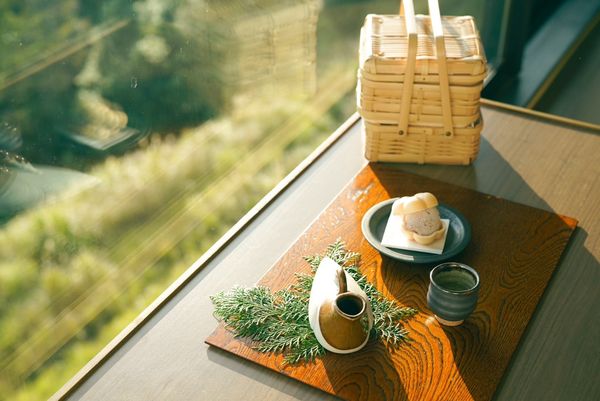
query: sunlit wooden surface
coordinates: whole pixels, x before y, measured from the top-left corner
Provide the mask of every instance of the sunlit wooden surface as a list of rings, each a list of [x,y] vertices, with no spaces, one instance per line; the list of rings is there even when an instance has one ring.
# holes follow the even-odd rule
[[[326,245],[342,239],[348,248],[361,254],[361,270],[368,280],[387,297],[403,305],[417,308],[420,312],[405,324],[412,342],[396,351],[391,351],[380,342],[374,341],[351,356],[328,353],[313,363],[302,366],[286,366],[281,355],[277,357],[253,350],[245,340],[237,338],[222,325],[207,339],[207,343],[349,401],[378,401],[397,400],[416,401],[425,399],[458,401],[491,400],[524,331],[576,225],[576,220],[418,175],[398,171],[394,166],[374,164],[365,167],[336,198],[261,280],[259,284],[275,291],[296,284],[296,273],[310,273],[310,267],[302,256],[322,254]],[[435,194],[440,203],[447,204],[463,213],[472,228],[473,237],[465,250],[451,259],[475,267],[481,278],[477,308],[460,327],[448,328],[437,323],[427,305],[429,272],[437,263],[413,265],[384,257],[366,241],[361,230],[362,219],[370,208],[391,198],[426,190]],[[447,240],[446,251],[452,242]]]
[[[522,113],[489,107],[483,109],[485,124],[479,158],[471,167],[401,165],[400,169],[473,189],[578,219],[579,225],[527,329],[496,394],[496,400],[587,400],[600,398],[599,370],[600,306],[600,226],[600,133]],[[325,393],[206,345],[204,340],[216,326],[208,296],[237,284],[249,286],[255,284],[365,163],[362,157],[360,132],[356,124],[339,142],[311,167],[176,295],[87,378],[71,391],[67,388],[63,390],[69,399],[107,400],[312,400],[335,399]]]

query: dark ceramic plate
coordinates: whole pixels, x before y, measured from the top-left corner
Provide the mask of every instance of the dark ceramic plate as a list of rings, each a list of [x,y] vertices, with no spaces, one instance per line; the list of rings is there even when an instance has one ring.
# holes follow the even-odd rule
[[[393,202],[398,198],[393,198],[375,205],[369,209],[362,219],[362,230],[363,234],[369,243],[381,253],[395,259],[411,263],[433,263],[447,260],[461,252],[467,245],[471,238],[471,228],[465,217],[459,212],[452,208],[442,204],[438,206],[440,217],[449,220],[449,227],[444,249],[442,254],[432,254],[386,247],[381,244],[382,237],[390,214]]]

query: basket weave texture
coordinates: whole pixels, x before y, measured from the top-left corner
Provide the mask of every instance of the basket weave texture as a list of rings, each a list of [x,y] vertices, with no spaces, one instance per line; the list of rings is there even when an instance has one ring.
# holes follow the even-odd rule
[[[365,157],[371,161],[453,164],[469,164],[476,158],[479,148],[480,134],[483,124],[480,112],[480,96],[486,72],[486,61],[481,41],[473,18],[469,16],[439,18],[439,32],[436,38],[433,17],[422,15],[367,15],[361,32],[357,89],[357,107],[363,121],[363,134],[365,138]]]

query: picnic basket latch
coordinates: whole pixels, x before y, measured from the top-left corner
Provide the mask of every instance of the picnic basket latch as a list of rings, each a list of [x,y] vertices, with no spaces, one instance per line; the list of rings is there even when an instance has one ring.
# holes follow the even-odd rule
[[[408,134],[408,129],[413,90],[416,61],[418,46],[418,34],[413,1],[411,0],[405,0],[400,2],[400,15],[405,17],[408,40],[408,46],[400,112],[400,118],[398,122],[399,131],[399,135],[403,136]],[[428,5],[434,37],[434,41],[439,71],[439,78],[444,134],[447,137],[453,137],[454,133],[453,125],[448,72],[446,62],[446,56],[444,35],[439,5],[437,0],[428,0]]]
[[[412,95],[418,43],[418,35],[414,10],[414,6],[412,0],[408,0],[403,2],[400,0],[400,16],[404,15],[406,22],[406,27],[408,39],[407,60],[407,64],[404,77],[402,98],[401,100],[400,119],[398,123],[399,131],[400,136],[408,135],[408,127]]]
[[[439,7],[438,0],[429,0],[428,3],[435,43],[439,72],[440,89],[444,132],[447,137],[452,137],[454,133],[452,117],[450,93],[445,44],[442,22]]]

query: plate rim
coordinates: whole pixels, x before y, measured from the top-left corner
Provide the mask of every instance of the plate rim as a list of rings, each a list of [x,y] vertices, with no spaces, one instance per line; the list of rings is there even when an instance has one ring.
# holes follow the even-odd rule
[[[362,235],[372,247],[382,254],[393,259],[408,263],[421,264],[426,264],[440,262],[448,259],[458,254],[464,250],[471,240],[471,228],[470,224],[463,214],[454,208],[443,203],[438,204],[441,206],[454,215],[463,226],[464,238],[455,248],[441,254],[429,254],[425,253],[416,257],[412,255],[400,253],[394,249],[383,246],[380,240],[377,239],[374,233],[369,230],[369,224],[374,214],[388,205],[392,204],[400,197],[394,197],[377,203],[371,206],[364,215],[361,221],[361,227]],[[409,252],[417,252],[415,251],[406,251]]]

